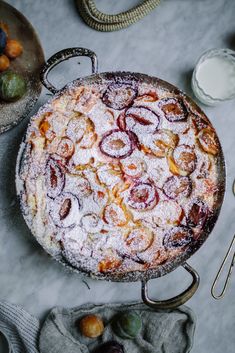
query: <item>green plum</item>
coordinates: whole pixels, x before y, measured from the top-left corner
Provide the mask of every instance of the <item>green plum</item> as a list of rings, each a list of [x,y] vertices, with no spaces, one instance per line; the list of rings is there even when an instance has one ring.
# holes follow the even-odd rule
[[[132,339],[136,337],[139,333],[142,327],[142,322],[141,318],[137,313],[133,312],[125,312],[127,313],[122,313],[115,318],[113,322],[113,329],[116,334],[120,337],[126,339]]]
[[[25,93],[27,89],[26,83],[24,78],[23,77],[23,76],[18,73],[15,73],[11,71],[3,72],[0,76],[0,98],[4,100],[5,101],[15,101],[22,97]]]

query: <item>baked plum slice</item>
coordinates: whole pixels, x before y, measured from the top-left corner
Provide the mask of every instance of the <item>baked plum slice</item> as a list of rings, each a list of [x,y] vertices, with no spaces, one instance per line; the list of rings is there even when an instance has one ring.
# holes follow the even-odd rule
[[[147,102],[154,102],[158,100],[159,98],[156,92],[154,91],[149,91],[144,93],[140,95],[139,94],[137,98],[136,97],[136,101]]]
[[[172,228],[164,235],[163,242],[164,247],[167,249],[181,248],[187,246],[193,239],[193,234],[192,230],[188,227],[184,226],[177,226],[179,227],[174,227]]]
[[[76,225],[76,221],[81,205],[79,200],[76,196],[71,193],[67,192],[63,192],[53,200],[51,207],[50,214],[52,219],[56,226],[60,227],[61,228],[70,228],[75,226]]]
[[[207,128],[208,126],[208,122],[201,116],[195,113],[192,113],[191,117],[192,125],[196,132],[197,133],[203,129]]]
[[[133,254],[140,253],[145,251],[152,245],[154,238],[153,232],[151,230],[144,227],[140,227],[139,229],[138,227],[133,229],[125,235],[124,240],[125,246],[128,252],[132,253]]]
[[[50,122],[49,121],[52,115],[52,112],[46,112],[43,116],[43,117],[39,124],[39,130],[42,136],[46,138],[48,141],[52,141],[55,136],[55,132],[53,130]]]
[[[171,199],[180,200],[185,197],[189,197],[192,191],[192,182],[190,178],[186,176],[172,176],[168,178],[167,179],[163,186],[163,191],[166,196]]]
[[[144,153],[149,154],[154,154],[156,157],[161,158],[166,157],[170,149],[174,149],[177,145],[179,141],[179,139],[178,135],[167,129],[162,129],[157,131],[157,132],[153,134],[151,143],[147,146],[143,145],[141,145],[141,149]]]
[[[150,108],[143,106],[133,106],[126,110],[125,115],[125,121],[126,129],[131,131],[135,133],[137,136],[141,134],[155,133],[157,131],[160,121],[160,116]]]
[[[104,256],[98,264],[98,271],[102,273],[104,273],[115,272],[121,265],[123,261],[123,260],[117,253],[117,252],[111,249],[110,250],[107,254],[104,255]]]
[[[102,99],[103,103],[110,108],[117,110],[121,110],[125,108],[128,108],[132,104],[138,93],[137,88],[130,84],[126,83],[113,83],[108,86],[108,87],[104,93]]]
[[[164,115],[168,121],[173,122],[177,122],[186,120],[188,116],[188,112],[186,107],[182,100],[183,99],[169,98],[164,98],[160,100],[159,105],[164,114]]]
[[[200,199],[195,199],[197,200],[194,200],[189,211],[187,215],[187,222],[188,226],[197,228],[201,228],[204,226],[210,215],[210,211],[208,207],[205,202]]]
[[[219,147],[216,136],[215,131],[210,128],[205,128],[201,130],[198,135],[198,140],[201,147],[204,151],[208,153],[213,155],[217,155],[219,151]]]
[[[161,227],[163,227],[171,225],[179,225],[184,217],[184,211],[180,205],[174,200],[163,200],[165,201],[160,201],[155,209],[153,220],[155,224]]]
[[[84,230],[89,233],[97,233],[101,231],[102,227],[102,222],[97,214],[93,213],[87,213],[89,214],[85,214],[81,219],[81,225]]]
[[[186,176],[190,174],[195,170],[197,161],[196,154],[193,147],[183,144],[178,146],[174,149],[175,150],[171,149],[169,151],[167,157],[169,168],[172,174]]]
[[[100,206],[98,207],[104,207],[106,204],[108,200],[108,190],[106,188],[102,187],[98,188],[95,188],[93,191],[93,199],[96,204]]]
[[[84,135],[95,131],[95,127],[93,121],[82,113],[77,112],[72,115],[67,127],[66,132],[67,137],[68,137],[74,142],[79,142],[83,139]]]
[[[56,154],[65,159],[69,158],[73,155],[74,151],[74,144],[69,138],[65,137],[63,137],[60,141],[57,147]]]
[[[46,173],[45,177],[46,181],[47,193],[49,197],[54,198],[59,195],[62,191],[64,187],[65,179],[65,177],[61,167],[57,161],[51,158],[50,157],[46,165]]]
[[[108,224],[112,226],[117,226],[121,227],[126,225],[129,222],[130,216],[126,209],[125,205],[120,205],[117,203],[111,203],[104,208],[103,217],[104,221]]]
[[[135,157],[125,158],[121,163],[121,167],[123,172],[126,176],[126,177],[133,178],[139,178],[143,175],[147,168],[145,162],[139,158]]]
[[[123,131],[122,131],[118,129],[115,129],[110,131],[105,134],[100,142],[99,146],[102,153],[109,157],[114,158],[120,159],[125,158],[132,154],[133,151],[136,145],[136,137],[131,132]]]
[[[129,194],[128,201],[128,205],[132,208],[137,210],[140,211],[148,210],[154,208],[157,204],[159,200],[159,196],[155,186],[153,183],[149,182],[138,182],[130,189]]]
[[[120,182],[122,176],[122,172],[119,165],[117,164],[112,163],[108,163],[100,166],[97,170],[97,177],[99,181],[99,183],[104,184],[107,186],[111,186],[115,185]]]
[[[77,192],[79,196],[83,197],[87,197],[91,195],[92,193],[92,189],[91,185],[89,181],[85,176],[80,176],[80,174],[78,178],[76,178],[76,184],[75,182],[76,188],[76,192]]]

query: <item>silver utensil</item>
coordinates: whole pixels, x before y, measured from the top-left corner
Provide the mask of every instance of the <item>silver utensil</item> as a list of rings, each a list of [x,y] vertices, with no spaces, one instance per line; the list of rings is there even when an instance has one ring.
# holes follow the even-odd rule
[[[223,298],[224,297],[230,281],[231,280],[231,276],[235,261],[235,251],[233,251],[233,247],[235,243],[235,235],[234,235],[227,252],[225,256],[217,274],[214,281],[211,289],[211,293],[213,297],[213,298],[218,300]],[[228,272],[223,288],[221,292],[217,294],[216,292],[216,288],[221,276],[222,272],[224,269],[226,264],[229,259],[230,255],[232,255],[232,259],[230,264]]]

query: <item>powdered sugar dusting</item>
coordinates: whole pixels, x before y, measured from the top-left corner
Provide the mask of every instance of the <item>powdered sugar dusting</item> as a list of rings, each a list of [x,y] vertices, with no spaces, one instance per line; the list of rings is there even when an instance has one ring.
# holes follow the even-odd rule
[[[184,99],[162,87],[135,81],[128,76],[123,83],[119,81],[114,86],[107,78],[91,85],[72,85],[60,96],[55,97],[32,118],[27,133],[25,144],[26,148],[21,160],[19,177],[17,182],[25,217],[35,236],[48,252],[60,259],[65,259],[71,266],[95,274],[120,274],[132,272],[142,272],[169,263],[189,246],[189,235],[193,234],[192,243],[199,239],[203,229],[198,226],[189,226],[192,206],[202,199],[204,208],[208,208],[208,214],[212,214],[218,191],[216,155],[214,153],[216,146],[212,146],[213,153],[209,153],[211,146],[201,146],[193,114],[186,103],[187,112],[174,104]],[[184,226],[186,245],[176,249],[167,246],[165,239],[170,228]],[[162,108],[162,101],[170,97],[170,119]],[[196,216],[201,223],[200,210]],[[205,121],[208,128],[213,129],[209,122]],[[118,121],[122,114],[122,126]]]

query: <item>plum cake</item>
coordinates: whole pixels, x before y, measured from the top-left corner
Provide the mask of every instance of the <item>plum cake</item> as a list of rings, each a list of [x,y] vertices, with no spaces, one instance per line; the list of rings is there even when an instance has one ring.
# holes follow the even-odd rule
[[[217,157],[220,152],[220,146],[215,131],[207,117],[181,92],[165,87],[162,83],[152,84],[134,79],[130,76],[123,79],[102,79],[98,82],[73,84],[69,86],[43,106],[30,122],[25,139],[22,145],[18,162],[19,168],[17,187],[23,213],[27,223],[34,235],[47,252],[74,268],[97,276],[132,273],[150,270],[171,262],[189,249],[193,249],[200,240],[212,216],[218,193],[218,178]]]

